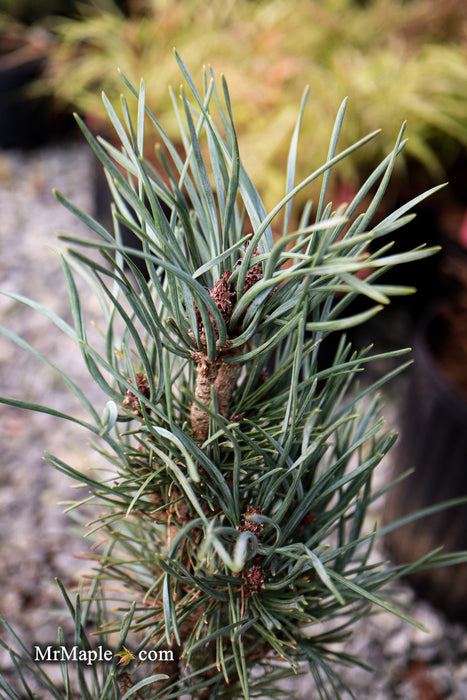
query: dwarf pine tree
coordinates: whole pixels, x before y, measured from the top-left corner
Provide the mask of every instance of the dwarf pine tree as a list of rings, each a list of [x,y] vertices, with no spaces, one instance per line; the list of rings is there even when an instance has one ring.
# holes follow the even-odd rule
[[[172,100],[181,135],[175,144],[145,105],[144,83],[137,92],[123,77],[138,114],[133,124],[126,99],[122,97],[121,118],[104,95],[104,104],[121,145],[93,136],[80,118],[79,125],[104,168],[113,197],[113,231],[109,231],[56,192],[57,198],[93,231],[88,239],[61,236],[70,245],[62,259],[74,324],[41,310],[79,345],[90,375],[109,397],[105,409],[91,404],[78,386],[68,382],[90,417],[79,421],[94,437],[96,449],[108,460],[109,472],[83,473],[49,453],[47,461],[86,488],[85,507],[96,507],[91,529],[96,541],[94,573],[75,600],[62,590],[75,625],[75,643],[88,650],[98,643],[115,648],[114,661],[88,669],[78,663],[74,681],[70,664],[62,663],[63,685],[57,686],[3,620],[16,645],[9,653],[27,690],[27,672],[52,698],[216,698],[285,697],[285,690],[275,690],[276,681],[307,663],[321,697],[340,697],[339,662],[361,663],[335,646],[375,604],[402,616],[385,597],[385,585],[407,569],[384,564],[372,551],[379,532],[364,521],[368,507],[380,494],[372,490],[372,475],[396,439],[384,429],[377,389],[399,369],[371,384],[357,381],[369,363],[382,358],[370,349],[355,351],[343,333],[382,310],[392,296],[414,290],[380,283],[380,276],[391,267],[432,254],[427,247],[391,254],[391,235],[413,216],[408,213],[428,192],[374,223],[397,157],[404,146],[403,127],[390,154],[374,170],[351,201],[334,209],[326,194],[334,166],[375,137],[377,132],[340,151],[337,143],[346,105],[344,101],[332,129],[327,161],[298,184],[293,177],[307,93],[301,105],[284,172],[284,198],[268,213],[242,165],[226,81],[217,82],[211,70],[205,71],[202,95],[177,55],[186,87]],[[102,349],[89,343],[75,276],[82,275],[96,290],[105,312]],[[294,198],[317,180],[322,183],[318,201],[296,212]],[[341,336],[332,363],[322,361],[322,341],[331,333]],[[155,159],[144,141],[147,124],[159,142]],[[367,309],[355,315],[348,305],[361,294],[368,299]],[[457,560],[433,553],[422,564],[433,566]],[[136,247],[123,244],[123,226],[140,241]],[[25,409],[51,411],[24,401],[2,399]],[[153,661],[138,659],[140,650],[153,649]],[[18,697],[2,678],[4,697]],[[406,351],[395,351],[383,357],[397,357]]]

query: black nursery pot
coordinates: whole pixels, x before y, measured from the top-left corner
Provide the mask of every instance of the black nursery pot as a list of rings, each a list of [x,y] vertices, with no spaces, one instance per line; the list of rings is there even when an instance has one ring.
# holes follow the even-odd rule
[[[444,377],[434,354],[434,348],[441,342],[450,342],[445,338],[442,318],[438,315],[432,315],[423,322],[414,339],[414,362],[401,417],[401,435],[396,449],[395,478],[410,469],[415,469],[412,474],[389,492],[384,518],[389,522],[439,502],[467,495],[467,402],[459,390]],[[467,549],[467,505],[460,505],[417,520],[389,534],[385,541],[393,559],[401,563],[411,561],[442,545],[444,552]],[[444,611],[450,618],[467,621],[467,563],[452,567],[444,567],[410,576],[409,581],[418,593]]]
[[[28,94],[27,90],[31,83],[40,75],[46,64],[46,55],[34,47],[20,41],[10,40],[4,36],[0,36],[0,148],[32,148],[42,143],[45,139],[47,113],[44,100]]]

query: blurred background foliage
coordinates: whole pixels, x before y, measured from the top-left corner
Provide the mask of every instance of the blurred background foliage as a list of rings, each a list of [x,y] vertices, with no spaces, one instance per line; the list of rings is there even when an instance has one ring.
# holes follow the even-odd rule
[[[123,89],[117,66],[136,85],[144,75],[149,106],[173,138],[177,130],[166,85],[170,83],[177,92],[179,80],[172,50],[175,45],[193,75],[202,77],[202,66],[209,63],[217,74],[226,73],[233,100],[242,156],[254,181],[258,183],[267,206],[280,197],[284,187],[282,168],[305,84],[311,87],[297,167],[297,177],[303,177],[313,163],[325,161],[332,122],[344,95],[350,99],[341,139],[342,148],[378,126],[383,133],[340,170],[341,181],[352,187],[391,149],[403,120],[407,118],[409,141],[399,168],[402,182],[407,181],[407,162],[416,161],[437,183],[467,145],[467,4],[462,0],[366,0],[214,0],[209,3],[199,0],[81,0],[28,0],[3,0],[3,5],[17,21],[39,23],[46,28],[50,39],[47,66],[40,80],[40,92],[52,96],[57,109],[78,111],[96,128],[103,129],[104,111],[99,96],[101,89],[114,101]]]

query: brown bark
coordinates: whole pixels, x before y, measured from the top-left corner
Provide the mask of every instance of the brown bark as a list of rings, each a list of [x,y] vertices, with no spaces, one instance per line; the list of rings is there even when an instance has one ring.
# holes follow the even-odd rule
[[[226,418],[230,417],[229,410],[230,399],[233,387],[240,368],[239,363],[227,363],[221,360],[217,376],[214,385],[216,391],[218,406],[220,414]],[[237,353],[232,353],[232,355],[239,355],[241,350],[239,349]]]
[[[211,363],[203,352],[197,352],[193,357],[197,364],[197,376],[195,388],[195,397],[201,406],[194,402],[192,404],[190,414],[192,430],[195,438],[203,442],[207,439],[209,432],[209,416],[202,406],[208,408],[211,402],[211,387],[215,390],[219,412],[224,418],[229,418],[229,407],[232,390],[239,370],[239,364],[234,362],[225,362],[222,355]],[[224,357],[234,357],[242,352],[242,348],[235,348],[234,350],[224,353]]]

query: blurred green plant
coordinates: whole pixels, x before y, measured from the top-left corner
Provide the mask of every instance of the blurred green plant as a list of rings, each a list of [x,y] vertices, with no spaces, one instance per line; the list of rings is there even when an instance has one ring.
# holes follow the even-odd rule
[[[119,98],[120,84],[115,65],[135,84],[145,74],[150,108],[164,118],[169,135],[176,139],[178,126],[171,113],[171,102],[165,87],[167,83],[177,86],[178,77],[169,56],[173,46],[177,46],[197,75],[206,63],[229,75],[230,88],[234,97],[237,131],[241,135],[246,165],[269,207],[282,196],[282,165],[287,155],[287,132],[294,127],[295,106],[305,83],[309,84],[314,108],[304,123],[301,149],[296,162],[300,178],[306,174],[310,157],[320,162],[326,158],[327,125],[333,119],[343,95],[349,96],[355,109],[342,128],[343,143],[350,144],[378,123],[383,131],[383,137],[340,167],[341,180],[354,185],[387,153],[402,121],[407,118],[411,136],[404,155],[421,162],[439,182],[443,166],[467,141],[465,40],[467,20],[464,4],[450,0],[440,3],[436,0],[371,0],[362,7],[352,0],[286,0],[213,2],[149,0],[130,3],[127,17],[107,0],[83,6],[81,18],[61,21],[55,28],[57,42],[51,57],[50,77],[42,88],[53,93],[58,102],[100,121],[104,114],[97,94],[102,87],[112,101]],[[402,169],[403,155],[397,166]]]
[[[372,488],[373,473],[395,441],[380,415],[379,387],[404,368],[406,364],[369,386],[358,381],[368,363],[405,354],[403,350],[376,356],[369,347],[357,353],[342,335],[332,366],[322,362],[321,343],[330,333],[341,333],[378,313],[394,295],[411,293],[411,288],[383,285],[378,278],[388,268],[433,254],[425,247],[394,255],[387,239],[413,216],[408,212],[431,192],[420,195],[374,225],[373,220],[405,142],[403,127],[391,151],[361,185],[352,202],[334,209],[327,195],[333,168],[374,141],[376,131],[340,151],[337,147],[347,102],[338,111],[324,164],[299,181],[295,169],[307,93],[303,97],[286,161],[285,194],[268,214],[241,161],[226,81],[218,85],[211,70],[205,71],[201,93],[178,57],[185,84],[178,99],[172,94],[182,154],[146,104],[144,82],[138,92],[124,79],[137,111],[134,123],[125,97],[120,118],[105,95],[104,104],[122,147],[95,137],[80,118],[82,131],[104,167],[114,199],[112,233],[57,193],[58,199],[92,229],[90,238],[63,237],[71,246],[61,258],[70,298],[73,324],[10,290],[4,294],[41,312],[79,345],[90,375],[109,398],[104,410],[92,404],[61,368],[55,369],[89,414],[87,420],[20,399],[2,398],[7,405],[47,413],[79,424],[93,436],[96,450],[108,460],[108,472],[85,473],[47,453],[48,462],[82,486],[84,494],[72,507],[96,512],[86,531],[96,539],[94,572],[74,603],[61,587],[74,624],[74,643],[87,650],[96,642],[116,648],[113,662],[88,668],[78,662],[74,681],[67,661],[61,663],[63,684],[55,683],[2,618],[7,637],[0,640],[18,673],[18,692],[0,675],[2,697],[18,700],[18,693],[46,691],[51,698],[80,697],[98,700],[133,697],[170,700],[188,693],[192,699],[287,696],[275,683],[307,663],[321,698],[339,697],[343,686],[338,664],[363,664],[362,660],[336,646],[375,605],[404,618],[393,602],[386,585],[405,572],[464,561],[467,555],[432,552],[416,563],[393,567],[379,558],[374,542],[400,523],[378,529],[367,521],[368,509],[383,493]],[[90,343],[75,276],[88,281],[101,303],[105,317],[101,346]],[[296,197],[318,178],[322,183],[317,205],[305,207],[298,230],[293,224]],[[146,158],[145,126],[147,119],[163,147],[158,152],[163,178]],[[171,650],[177,661],[137,665],[130,658],[147,648]],[[140,253],[121,244],[122,224],[135,233],[143,244]],[[52,358],[41,357],[22,339],[2,327],[4,335],[53,367]],[[368,298],[368,310],[351,315],[348,304],[361,294]],[[272,229],[279,221],[282,235],[274,242]],[[135,263],[135,255],[145,262],[145,275]],[[445,506],[437,505],[423,511],[426,516]]]

